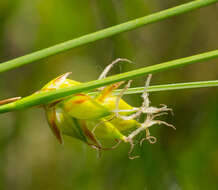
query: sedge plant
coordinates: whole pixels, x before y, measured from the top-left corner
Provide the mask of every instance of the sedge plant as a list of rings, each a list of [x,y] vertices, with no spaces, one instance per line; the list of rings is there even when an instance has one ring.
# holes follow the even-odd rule
[[[218,50],[208,52],[151,66],[116,75],[109,77],[105,77],[114,64],[120,61],[129,61],[125,59],[120,59],[112,63],[103,71],[98,80],[85,83],[81,83],[67,78],[70,73],[70,71],[54,79],[45,85],[42,89],[31,95],[24,98],[16,97],[0,101],[0,113],[26,108],[38,105],[44,108],[47,116],[48,123],[59,142],[62,143],[64,135],[79,139],[94,148],[100,151],[114,148],[121,142],[130,143],[131,147],[129,153],[129,158],[136,158],[130,154],[134,146],[134,137],[145,130],[145,138],[141,138],[141,144],[145,139],[152,143],[156,143],[156,138],[150,134],[149,128],[156,124],[163,124],[175,128],[174,126],[156,118],[161,115],[166,114],[172,110],[166,106],[156,107],[150,106],[149,91],[158,91],[218,86],[218,81],[206,81],[176,84],[149,86],[150,79],[153,73],[204,61],[218,57]],[[4,72],[62,52],[86,44],[127,31],[190,11],[218,2],[218,0],[199,0],[190,2],[185,4],[124,23],[65,42],[0,64],[0,72]],[[133,94],[141,92],[143,101],[142,106],[136,107],[130,105],[121,98],[125,94]],[[130,89],[131,80],[135,77],[144,76],[149,75],[144,87]],[[109,141],[115,142],[115,145],[108,147],[104,146],[104,142]],[[141,115],[145,115],[145,120],[140,123],[138,119]],[[123,89],[117,90],[121,85],[124,85]]]

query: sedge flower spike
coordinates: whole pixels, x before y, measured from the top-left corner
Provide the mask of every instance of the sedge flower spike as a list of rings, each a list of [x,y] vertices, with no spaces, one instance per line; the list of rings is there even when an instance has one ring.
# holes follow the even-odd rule
[[[150,134],[149,128],[155,124],[159,125],[161,124],[175,128],[174,126],[164,121],[156,120],[156,117],[167,113],[172,110],[165,105],[164,105],[159,108],[150,106],[149,95],[147,91],[151,78],[151,75],[149,75],[145,85],[144,91],[142,95],[143,102],[141,107],[133,107],[121,98],[129,87],[132,81],[128,81],[125,86],[118,95],[114,95],[113,91],[120,87],[124,82],[118,82],[111,85],[99,88],[95,94],[91,95],[87,93],[82,93],[76,94],[53,101],[43,105],[46,113],[48,123],[53,133],[59,142],[63,144],[63,137],[66,135],[84,142],[93,148],[97,149],[99,153],[103,150],[108,150],[116,148],[121,142],[130,143],[129,158],[133,159],[139,156],[131,156],[131,154],[135,144],[134,139],[138,134],[144,131],[146,135],[145,138],[141,139],[140,146],[145,139],[152,144],[156,142],[156,138]],[[38,93],[47,91],[51,91],[81,84],[81,83],[67,78],[71,73],[69,72],[54,79],[48,83],[40,90],[35,93]],[[99,79],[105,78],[112,67],[117,63],[121,61],[132,62],[128,60],[119,58],[106,67],[100,76]],[[137,119],[142,115],[146,115],[144,122],[140,123]],[[104,147],[109,141],[110,147]],[[116,143],[112,145],[111,143]]]
[[[151,144],[156,142],[156,138],[150,135],[149,128],[156,124],[163,124],[174,128],[174,126],[163,121],[159,120],[155,120],[155,118],[172,110],[165,105],[159,108],[151,107],[147,92],[146,90],[150,83],[151,75],[149,75],[146,83],[144,93],[142,94],[143,102],[141,107],[137,108],[130,105],[122,99],[124,92],[129,88],[131,81],[128,82],[119,95],[113,95],[113,91],[125,82],[120,82],[98,89],[97,94],[93,95],[89,95],[86,93],[80,93],[55,101],[43,106],[44,107],[49,125],[57,139],[61,144],[63,141],[63,134],[80,140],[100,151],[103,150],[107,150],[115,148],[121,142],[130,143],[131,147],[129,153],[129,159],[137,158],[130,155],[134,146],[134,137],[138,135],[140,132],[145,131],[146,137],[141,140],[140,145],[144,140],[148,140]],[[51,81],[38,92],[54,90],[80,84],[81,83],[67,78],[70,73],[65,74],[60,76]],[[99,79],[105,78],[112,67],[114,65],[120,61],[130,61],[126,59],[121,59],[119,58],[106,67],[100,76]],[[117,143],[109,148],[102,145],[103,141],[113,141]],[[146,119],[142,124],[136,120],[142,115],[140,114],[146,114]]]

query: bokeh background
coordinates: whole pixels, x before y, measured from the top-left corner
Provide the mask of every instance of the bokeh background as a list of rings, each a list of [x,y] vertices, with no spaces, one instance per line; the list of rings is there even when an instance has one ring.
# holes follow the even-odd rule
[[[209,88],[163,92],[159,92],[150,94],[152,105],[166,104],[174,110],[175,115],[162,118],[178,127],[176,131],[166,127],[153,127],[150,132],[158,138],[158,143],[152,145],[145,141],[142,147],[136,147],[135,154],[139,154],[141,158],[134,160],[129,160],[127,154],[129,147],[126,143],[115,150],[104,152],[102,158],[98,160],[95,150],[74,139],[66,141],[64,145],[59,145],[48,127],[43,110],[37,107],[0,115],[0,189],[29,190],[57,190],[61,189],[68,190],[91,190],[114,189],[121,190],[136,189],[145,190],[168,189],[172,190],[189,189],[218,189],[218,113],[217,88]],[[45,83],[59,75],[71,71],[71,78],[83,82],[96,79],[106,65],[118,57],[129,58],[136,64],[132,65],[123,63],[116,67],[111,74],[118,73],[174,59],[212,50],[218,48],[218,4],[201,9],[122,34],[87,45],[1,74],[0,83],[0,99],[16,96],[26,96],[41,88]],[[6,61],[19,56],[107,27],[187,2],[186,0],[136,0],[132,1],[122,0],[80,0],[0,0],[0,62]],[[152,79],[152,84],[160,84],[218,79],[218,60],[213,60],[155,74]],[[126,97],[129,102],[136,106],[141,104],[140,94]],[[142,86],[145,80],[145,76],[134,80],[134,86]]]

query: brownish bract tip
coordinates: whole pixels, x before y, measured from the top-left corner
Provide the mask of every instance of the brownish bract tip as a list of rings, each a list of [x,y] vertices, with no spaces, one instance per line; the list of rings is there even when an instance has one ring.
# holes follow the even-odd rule
[[[55,112],[53,109],[53,114],[51,120],[50,118],[50,122],[51,128],[55,136],[59,142],[61,145],[62,143],[62,138],[60,130],[59,130],[57,125],[56,125],[55,121],[56,115],[55,117]]]
[[[22,98],[20,97],[15,97],[11,98],[2,100],[0,100],[0,105],[4,105],[5,104],[17,101],[18,100]]]

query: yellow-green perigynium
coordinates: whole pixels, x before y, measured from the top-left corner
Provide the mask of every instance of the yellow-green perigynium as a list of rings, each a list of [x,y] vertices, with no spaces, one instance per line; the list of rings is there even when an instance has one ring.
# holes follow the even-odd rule
[[[110,140],[116,142],[124,141],[125,142],[129,142],[133,148],[133,138],[142,131],[146,131],[146,139],[153,143],[157,139],[150,135],[148,128],[155,124],[164,124],[172,126],[163,121],[153,119],[160,114],[160,112],[171,110],[165,106],[161,108],[150,107],[147,93],[143,93],[144,102],[142,107],[136,108],[132,106],[116,95],[112,95],[112,91],[119,87],[121,83],[120,82],[105,87],[97,92],[95,95],[89,95],[86,93],[79,93],[44,105],[44,107],[49,125],[59,142],[62,143],[64,134],[65,135],[76,138],[100,150],[102,149],[106,149],[101,142]],[[67,79],[68,73],[60,76],[51,81],[43,87],[40,91],[47,91],[59,89],[80,84],[81,83],[73,80]],[[142,112],[147,115],[145,122],[139,123],[135,118],[139,116]]]
[[[91,96],[85,93],[81,93],[73,95],[69,97],[44,105],[49,125],[60,143],[62,143],[62,135],[70,136],[81,140],[89,145],[93,145],[99,148],[102,148],[99,141],[103,139],[120,140],[125,140],[125,136],[121,133],[129,129],[137,127],[140,124],[135,120],[125,120],[120,118],[116,118],[113,110],[115,110],[116,96],[112,95],[112,91],[118,87],[120,83],[116,83],[106,87],[96,95]],[[51,81],[42,88],[41,91],[49,91],[81,84],[79,82],[72,80],[66,78],[69,73],[67,73],[58,77]],[[130,110],[134,108],[128,104],[124,101],[120,99],[119,105],[119,109],[124,110]],[[129,113],[122,113],[125,115],[131,114],[131,110]]]

